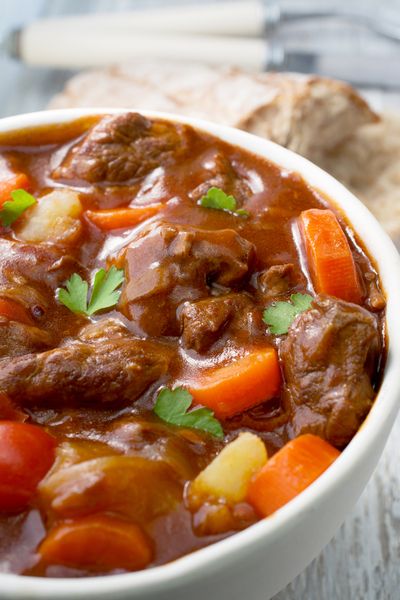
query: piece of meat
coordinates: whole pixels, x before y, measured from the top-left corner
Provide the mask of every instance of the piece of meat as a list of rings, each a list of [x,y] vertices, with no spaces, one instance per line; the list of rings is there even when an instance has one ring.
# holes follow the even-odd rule
[[[48,244],[28,244],[1,238],[0,243],[0,292],[7,292],[7,297],[12,295],[8,292],[12,288],[17,288],[16,295],[22,294],[26,295],[24,286],[29,285],[39,294],[43,288],[55,290],[60,285],[74,272],[79,272],[81,268],[77,260],[70,255],[66,254],[64,249]]]
[[[145,175],[160,166],[167,166],[182,155],[187,144],[186,134],[187,128],[181,125],[158,121],[151,121],[136,113],[131,112],[118,115],[104,117],[98,124],[91,128],[81,141],[72,147],[60,165],[51,173],[54,179],[84,181],[94,184],[111,184],[128,183],[134,179]]]
[[[246,293],[235,293],[209,298],[193,302],[188,302],[184,304],[180,315],[182,327],[182,343],[186,348],[193,349],[200,353],[205,352],[225,333],[231,334],[242,339],[249,336],[259,329],[260,315],[256,313],[254,302]]]
[[[27,313],[32,318],[32,326],[10,320],[4,317],[0,317],[0,355],[18,356],[22,354],[44,350],[57,345],[62,335],[59,325],[61,318],[66,328],[77,318],[63,306],[56,302],[56,289],[61,285],[75,272],[83,274],[83,269],[77,260],[62,249],[51,245],[32,245],[2,238],[0,242],[0,297],[6,299],[17,302],[25,308]]]
[[[286,384],[286,400],[291,416],[291,435],[295,436],[308,432],[315,433],[340,448],[346,445],[356,433],[372,405],[374,394],[371,379],[379,352],[380,344],[377,322],[371,314],[359,306],[327,297],[315,299],[311,308],[297,317],[282,344],[280,353]]]
[[[196,201],[200,200],[208,191],[212,187],[216,187],[223,190],[227,194],[233,195],[237,202],[238,209],[244,206],[245,200],[254,194],[248,182],[241,178],[227,158],[219,151],[212,150],[207,150],[206,154],[199,157],[194,166],[194,170],[201,172],[203,169],[203,181],[190,193],[190,197]]]
[[[97,324],[99,334],[96,339],[93,325],[86,342],[87,331],[83,330],[81,338],[67,345],[37,354],[28,354],[11,359],[7,358],[0,359],[0,389],[8,395],[12,401],[21,406],[66,406],[70,407],[88,405],[101,406],[128,405],[136,400],[150,385],[166,372],[170,355],[168,349],[157,344],[132,337],[126,329],[125,337],[119,334],[107,336],[108,320]]]
[[[262,271],[257,278],[257,286],[262,295],[264,301],[269,302],[281,295],[286,294],[293,285],[294,269],[294,265],[289,263],[288,264],[274,265]]]
[[[227,291],[238,286],[247,275],[254,257],[254,246],[233,230],[228,229],[215,231],[202,230],[191,227],[164,223],[157,223],[142,233],[122,251],[116,261],[118,267],[125,269],[125,281],[118,308],[132,321],[137,333],[155,336],[166,335],[179,335],[180,327],[176,312],[179,305],[185,301],[192,301],[208,296],[214,285]]]
[[[41,351],[52,347],[53,343],[52,335],[48,332],[38,327],[29,325],[15,321],[10,320],[5,317],[0,317],[0,356],[16,356]]]

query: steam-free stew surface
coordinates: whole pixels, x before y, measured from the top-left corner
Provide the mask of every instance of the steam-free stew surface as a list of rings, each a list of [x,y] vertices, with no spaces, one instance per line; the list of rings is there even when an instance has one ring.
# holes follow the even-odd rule
[[[254,433],[261,441],[260,467],[265,460],[263,443],[270,457],[296,437],[310,433],[329,443],[334,458],[354,436],[372,405],[382,374],[384,350],[384,301],[375,269],[351,229],[332,204],[297,175],[192,128],[127,114],[4,134],[0,138],[2,182],[24,173],[23,186],[39,201],[0,231],[0,418],[38,426],[53,437],[54,445],[38,446],[38,457],[55,453],[42,471],[26,504],[0,502],[0,562],[2,571],[47,576],[77,576],[128,571],[165,563],[229,535],[259,520],[264,514],[250,496],[229,502],[226,498],[191,496],[190,483],[241,432]],[[115,289],[117,301],[89,315],[72,311],[59,295],[73,275],[90,284],[101,267],[124,279]],[[208,408],[212,431],[184,421],[176,426],[155,407],[164,389],[164,402],[184,401]],[[339,223],[338,255],[321,255],[322,214],[309,209],[332,210]],[[210,205],[222,192],[236,201],[227,211]],[[286,327],[276,323],[276,309],[292,313]],[[10,438],[0,432],[0,475],[4,448]],[[146,550],[130,557],[130,539]],[[104,560],[91,554],[93,545],[104,550]],[[11,199],[3,184],[1,203]],[[339,252],[349,247],[351,264]],[[106,557],[109,544],[115,559]],[[339,260],[339,275],[333,273]]]

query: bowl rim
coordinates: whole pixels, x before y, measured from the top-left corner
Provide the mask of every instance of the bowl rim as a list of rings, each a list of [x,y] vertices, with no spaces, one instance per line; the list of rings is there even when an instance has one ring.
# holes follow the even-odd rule
[[[88,108],[79,109],[56,109],[24,114],[0,119],[0,133],[47,125],[72,122],[82,117],[130,112],[138,112],[150,118],[157,118],[188,125],[262,157],[288,171],[296,172],[313,188],[320,192],[344,214],[374,261],[386,294],[387,303],[386,316],[388,347],[387,361],[381,386],[370,412],[359,430],[350,443],[331,467],[303,492],[271,516],[232,536],[163,565],[137,572],[85,578],[42,578],[5,573],[0,573],[0,590],[10,598],[26,596],[45,598],[70,598],[73,593],[91,598],[103,598],[111,593],[140,592],[174,589],[183,578],[187,582],[201,578],[206,567],[209,573],[217,571],[229,565],[237,554],[245,552],[251,546],[263,544],[266,540],[270,543],[279,537],[283,528],[290,529],[301,519],[302,515],[316,503],[324,501],[341,482],[363,462],[364,451],[388,421],[393,421],[399,407],[399,383],[395,365],[400,364],[400,335],[395,335],[400,329],[400,310],[395,310],[400,304],[400,257],[392,241],[366,207],[349,191],[333,177],[305,158],[271,141],[234,128],[193,117],[186,117],[166,112],[152,111],[139,108]]]

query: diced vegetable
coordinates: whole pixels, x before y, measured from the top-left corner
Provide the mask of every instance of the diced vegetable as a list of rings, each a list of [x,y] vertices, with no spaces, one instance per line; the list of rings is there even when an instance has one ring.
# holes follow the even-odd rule
[[[272,347],[268,347],[262,350],[258,350],[235,361],[225,366],[217,368],[202,376],[196,381],[190,383],[189,388],[195,402],[212,409],[218,418],[227,418],[233,416],[274,397],[279,393],[281,378],[279,363],[276,350]]]
[[[158,213],[163,206],[162,202],[157,204],[140,206],[135,206],[128,208],[119,208],[104,210],[86,210],[86,216],[99,228],[106,231],[115,229],[128,228],[133,227]]]
[[[41,428],[30,424],[8,421],[1,421],[0,426],[0,511],[9,512],[17,512],[26,508],[34,495],[38,484],[53,464],[55,457],[55,439]]]
[[[17,321],[29,325],[33,325],[33,320],[26,309],[19,303],[15,301],[8,298],[0,298],[0,316],[5,317],[10,320]]]
[[[0,209],[6,201],[10,200],[12,191],[19,189],[29,190],[30,186],[30,182],[27,176],[23,173],[13,173],[12,171],[8,171],[5,173],[0,173]]]
[[[41,544],[38,550],[40,557],[45,564],[51,564],[67,566],[73,568],[97,571],[106,571],[116,569],[121,569],[131,571],[144,568],[151,562],[153,553],[150,541],[138,525],[106,514],[98,514],[58,525],[52,530]]]
[[[263,468],[255,475],[250,484],[247,499],[261,516],[266,517],[287,503],[305,489],[327,469],[340,454],[338,450],[322,439],[312,434],[304,434],[289,442],[271,458]]]
[[[303,237],[308,259],[310,271],[314,286],[317,292],[337,297],[353,303],[362,303],[362,292],[356,267],[350,247],[345,235],[335,215],[331,210],[309,209],[300,214],[300,227]]]
[[[55,472],[45,479],[39,486],[39,498],[41,505],[63,518],[73,518],[87,515],[94,512],[109,511],[134,519],[140,522],[154,518],[171,510],[180,501],[182,494],[182,487],[175,472],[165,462],[130,456],[111,456],[92,459]]]
[[[264,466],[267,461],[267,452],[263,441],[257,436],[251,433],[246,432],[240,434],[234,441],[230,442],[194,480],[190,485],[188,493],[188,501],[191,508],[196,509],[207,499],[222,499],[232,504],[243,501],[246,497],[251,477]]]
[[[65,189],[58,189],[38,199],[38,203],[27,212],[23,225],[18,230],[18,237],[25,241],[34,243],[49,242],[68,244],[75,242],[81,231],[81,219],[82,207],[77,193],[71,190]]]

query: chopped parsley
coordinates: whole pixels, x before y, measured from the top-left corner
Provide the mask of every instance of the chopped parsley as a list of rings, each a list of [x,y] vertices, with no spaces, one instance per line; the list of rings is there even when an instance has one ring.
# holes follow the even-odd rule
[[[181,386],[173,390],[166,388],[162,389],[158,394],[154,409],[155,414],[161,419],[170,424],[178,426],[191,428],[203,431],[212,435],[217,438],[222,439],[224,435],[221,425],[210,409],[201,407],[188,411],[193,399],[190,393]]]
[[[97,271],[95,275],[89,303],[88,300],[88,294],[89,288],[88,283],[81,278],[79,274],[74,273],[66,283],[66,289],[62,288],[59,289],[57,295],[58,300],[74,313],[89,316],[101,310],[115,306],[119,299],[121,291],[117,289],[122,285],[124,278],[124,271],[113,266],[107,272],[102,268]]]
[[[210,208],[225,211],[238,216],[246,217],[250,216],[247,210],[237,208],[237,202],[233,195],[227,195],[222,189],[215,187],[211,187],[207,192],[198,202],[199,205],[206,208]]]
[[[0,218],[1,224],[5,227],[12,225],[29,207],[37,203],[37,200],[29,193],[23,189],[16,189],[11,192],[11,199],[4,202],[0,211]]]
[[[263,316],[263,320],[269,327],[270,332],[277,335],[286,334],[295,317],[309,308],[313,300],[313,297],[307,294],[296,293],[291,295],[290,302],[282,301],[272,303],[268,308],[264,310]]]

